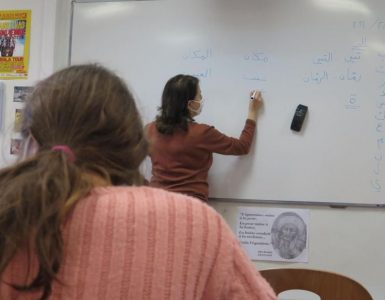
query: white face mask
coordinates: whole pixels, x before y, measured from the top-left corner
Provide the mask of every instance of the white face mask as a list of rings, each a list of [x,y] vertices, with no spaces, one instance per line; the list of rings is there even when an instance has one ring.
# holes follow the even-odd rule
[[[197,115],[199,115],[201,113],[203,106],[204,102],[202,98],[200,101],[194,100],[190,100],[191,102],[189,102],[189,108],[190,112],[192,112]],[[199,107],[196,109],[192,108],[190,104],[192,102],[195,102],[199,104]]]

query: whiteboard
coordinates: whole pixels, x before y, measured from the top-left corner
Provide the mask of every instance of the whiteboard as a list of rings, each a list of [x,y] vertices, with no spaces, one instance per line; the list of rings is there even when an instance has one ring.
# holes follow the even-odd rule
[[[209,174],[210,196],[215,198],[305,201],[345,203],[385,203],[385,136],[385,1],[381,0],[205,0],[157,0],[152,1],[138,1],[74,3],[71,54],[71,63],[99,62],[114,70],[125,79],[134,92],[145,123],[152,121],[157,113],[163,87],[169,78],[180,73],[191,74],[200,78],[203,97],[205,101],[203,111],[196,121],[213,125],[230,136],[239,136],[247,114],[248,98],[250,89],[262,89],[265,102],[258,118],[256,137],[249,155],[241,157],[215,155],[214,162]],[[297,104],[309,106],[308,116],[300,133],[291,131],[290,126]]]

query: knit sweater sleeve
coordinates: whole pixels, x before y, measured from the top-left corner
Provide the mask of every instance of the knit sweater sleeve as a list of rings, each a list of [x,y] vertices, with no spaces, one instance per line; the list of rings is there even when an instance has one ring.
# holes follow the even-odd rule
[[[233,245],[233,262],[229,273],[231,274],[229,282],[229,290],[226,296],[225,300],[240,300],[244,299],[265,300],[275,300],[276,298],[275,293],[267,282],[255,268],[254,266],[250,266],[251,262],[240,247],[237,241],[234,241]]]
[[[202,142],[201,146],[207,149],[212,152],[227,155],[243,155],[248,153],[250,149],[255,131],[256,126],[256,122],[247,118],[244,127],[238,139],[236,138],[230,137],[222,133],[216,129],[212,126],[208,126],[202,136]]]
[[[218,217],[221,235],[220,243],[216,257],[216,260],[211,272],[207,287],[210,287],[206,291],[206,296],[202,299],[244,300],[277,300],[276,296],[273,290],[269,284],[257,270],[251,261],[241,247],[236,237],[231,230],[222,217]]]

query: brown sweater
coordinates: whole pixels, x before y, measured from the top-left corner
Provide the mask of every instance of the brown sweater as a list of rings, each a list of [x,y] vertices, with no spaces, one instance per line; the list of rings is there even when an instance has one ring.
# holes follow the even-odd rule
[[[248,119],[245,124],[243,131],[238,139],[226,136],[217,130],[212,126],[190,122],[187,132],[179,128],[171,135],[160,134],[156,128],[155,121],[146,126],[146,133],[150,143],[150,156],[152,163],[152,177],[150,183],[151,186],[162,188],[171,191],[186,194],[200,199],[204,201],[208,201],[208,172],[212,164],[213,158],[213,153],[217,153],[227,155],[243,155],[249,153],[255,130],[256,122]]]

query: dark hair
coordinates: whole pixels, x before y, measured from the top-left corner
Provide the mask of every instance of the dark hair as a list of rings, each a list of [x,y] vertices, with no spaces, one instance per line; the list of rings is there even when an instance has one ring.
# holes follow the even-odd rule
[[[189,121],[192,120],[188,108],[188,101],[194,99],[197,93],[199,84],[199,79],[193,76],[180,74],[169,79],[165,86],[163,91],[161,107],[159,109],[160,112],[156,118],[156,126],[158,131],[163,134],[172,134],[177,127],[187,131]]]
[[[63,242],[60,228],[67,213],[76,203],[89,193],[95,184],[89,175],[95,175],[114,185],[129,185],[142,184],[143,179],[138,170],[140,164],[147,154],[148,146],[143,133],[142,122],[137,110],[133,97],[122,80],[111,72],[100,66],[94,65],[80,65],[69,67],[52,75],[38,84],[27,101],[23,114],[22,133],[25,139],[32,136],[36,141],[39,147],[36,153],[5,169],[0,172],[0,274],[2,274],[17,251],[30,245],[37,258],[39,269],[32,282],[21,284],[11,283],[14,288],[21,291],[42,290],[41,299],[47,299],[51,292],[51,285],[59,270],[63,254]],[[55,145],[67,145],[73,152],[76,158],[72,163],[64,152],[50,150]]]

